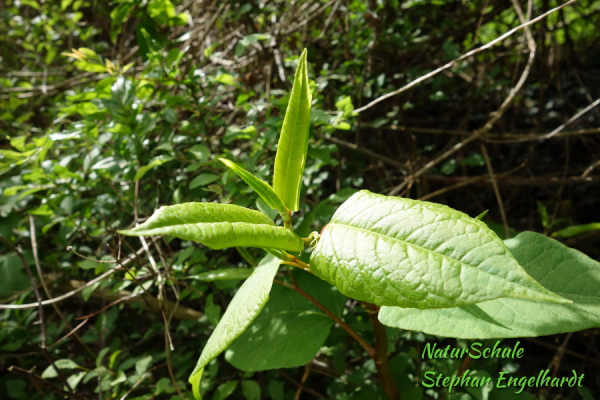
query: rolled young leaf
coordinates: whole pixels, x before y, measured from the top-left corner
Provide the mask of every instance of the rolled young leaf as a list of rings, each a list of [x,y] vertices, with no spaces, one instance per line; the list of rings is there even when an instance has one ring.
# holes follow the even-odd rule
[[[268,183],[256,177],[241,166],[229,160],[220,157],[219,160],[244,180],[267,204],[270,208],[277,210],[281,213],[285,213],[285,206],[283,202]]]
[[[260,212],[229,204],[192,202],[177,205],[160,207],[145,223],[132,229],[119,231],[122,235],[135,236],[170,235],[187,240],[199,242],[213,249],[220,249],[238,246],[270,248],[293,251],[300,251],[304,249],[302,239],[288,229],[276,226],[270,218]]]
[[[570,304],[559,304],[511,298],[501,298],[476,304],[444,309],[426,310],[419,310],[391,307],[382,307],[379,314],[380,321],[388,326],[447,337],[471,339],[486,339],[541,336],[581,330],[600,326],[600,263],[583,254],[541,234],[530,232],[524,232],[513,238],[505,241],[507,247],[528,273],[545,287],[574,302]]]
[[[193,392],[196,399],[201,399],[199,390],[199,386],[204,367],[221,353],[237,338],[242,334],[259,314],[267,302],[274,278],[281,261],[268,254],[256,268],[252,274],[242,285],[233,298],[224,314],[205,346],[194,370],[190,376],[189,381],[192,385]]]
[[[318,276],[334,285],[347,296],[379,305],[425,309],[452,307],[503,297],[514,297],[564,303],[570,302],[547,290],[529,276],[517,262],[500,239],[482,222],[443,205],[408,199],[378,195],[362,190],[351,197],[337,211],[322,233],[321,238],[310,259],[311,270]]]
[[[300,57],[298,66],[295,75],[294,82],[283,124],[278,144],[274,169],[273,189],[289,210],[297,211],[299,207],[299,201],[302,179],[307,153],[310,119],[311,94],[308,82],[307,63],[307,53],[306,48]]]

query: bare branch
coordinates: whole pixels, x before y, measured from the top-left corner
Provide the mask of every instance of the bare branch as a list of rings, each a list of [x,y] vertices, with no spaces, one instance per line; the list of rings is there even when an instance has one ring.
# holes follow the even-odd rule
[[[404,92],[422,82],[436,75],[445,70],[452,68],[457,63],[480,52],[488,49],[499,43],[516,32],[532,25],[538,22],[566,6],[574,3],[578,0],[571,0],[556,7],[524,24],[518,26],[512,29],[488,43],[478,48],[472,50],[466,53],[452,61],[418,78],[401,88],[393,92],[391,92],[376,99],[364,106],[355,110],[356,113],[360,113],[389,98]]]

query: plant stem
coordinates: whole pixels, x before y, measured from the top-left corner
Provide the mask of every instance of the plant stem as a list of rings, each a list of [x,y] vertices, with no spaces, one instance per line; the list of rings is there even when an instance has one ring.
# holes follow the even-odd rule
[[[302,289],[296,284],[290,284],[286,282],[275,280],[274,282],[288,288],[293,290],[300,294],[316,306],[326,314],[343,329],[354,339],[361,345],[371,358],[375,358],[376,350],[372,346],[365,342],[363,338],[346,323],[336,315],[328,309],[317,300],[311,296]]]
[[[293,226],[291,216],[291,212],[286,206],[283,210],[279,210],[279,212],[282,218],[284,223],[284,227],[291,230],[293,233]]]
[[[364,303],[365,308],[369,313],[373,329],[375,341],[375,353],[373,359],[375,362],[382,386],[387,396],[388,400],[400,400],[400,395],[395,381],[388,363],[388,343],[386,329],[384,325],[379,321],[378,317],[379,307],[373,304],[368,303]]]
[[[374,361],[384,390],[388,400],[401,400],[399,392],[388,363],[388,343],[386,329],[378,319],[378,315],[379,307],[373,304],[367,303],[363,303],[370,316],[375,338],[375,349],[369,344],[353,329],[346,323],[314,298],[307,293],[296,284],[292,284],[277,280],[273,281],[278,284],[293,290],[300,294],[316,306],[332,319],[354,339],[357,341]]]
[[[309,264],[305,263],[294,256],[282,250],[268,248],[264,248],[264,250],[278,258],[282,260],[282,264],[291,265],[305,270],[311,273]]]

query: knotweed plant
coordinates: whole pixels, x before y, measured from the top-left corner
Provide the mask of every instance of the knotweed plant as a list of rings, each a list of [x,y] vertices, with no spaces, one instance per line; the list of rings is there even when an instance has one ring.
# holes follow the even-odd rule
[[[266,304],[276,274],[281,264],[295,266],[326,281],[348,297],[381,307],[378,316],[383,325],[455,338],[501,338],[545,335],[599,326],[600,304],[599,298],[600,264],[579,252],[537,233],[526,232],[504,242],[483,222],[444,205],[359,191],[344,202],[321,232],[301,237],[294,232],[292,214],[299,209],[302,179],[307,154],[311,102],[306,49],[300,57],[276,153],[272,186],[233,161],[225,159],[219,160],[240,177],[273,209],[278,211],[282,221],[280,226],[265,213],[230,204],[194,202],[162,207],[144,223],[121,234],[133,236],[168,235],[201,243],[213,249],[245,246],[265,249],[267,254],[238,290],[204,348],[190,379],[195,397],[200,398],[200,382],[204,368],[248,328]],[[304,251],[311,251],[309,264],[302,262],[298,255]]]

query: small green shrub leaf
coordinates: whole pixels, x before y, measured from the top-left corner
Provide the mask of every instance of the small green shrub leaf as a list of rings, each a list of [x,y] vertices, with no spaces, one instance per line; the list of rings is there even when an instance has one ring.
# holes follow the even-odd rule
[[[220,157],[219,160],[244,180],[266,203],[270,207],[283,213],[285,213],[285,207],[283,202],[268,183],[256,177],[241,166],[229,160]]]
[[[600,278],[600,263],[579,252],[543,235],[532,232],[525,232],[504,242],[517,260],[531,276],[539,281],[546,288],[568,299],[573,300],[573,304],[559,304],[511,298],[501,298],[477,304],[437,310],[416,310],[393,307],[381,307],[379,318],[383,324],[393,327],[448,337],[471,339],[484,339],[518,337],[532,337],[576,331],[600,326],[600,294],[597,289]]]
[[[307,53],[306,48],[300,57],[298,66],[295,75],[294,82],[285,116],[281,133],[278,144],[275,161],[273,187],[275,192],[287,207],[293,211],[298,211],[302,178],[307,154],[310,119],[311,94],[308,82],[307,61]]]
[[[191,277],[193,279],[208,282],[224,280],[243,280],[248,278],[252,273],[252,269],[248,268],[226,268],[212,271],[205,272]]]
[[[525,272],[498,237],[482,222],[443,205],[401,198],[377,195],[364,190],[350,197],[337,211],[323,232],[319,243],[311,255],[310,266],[316,275],[334,285],[346,296],[380,305],[425,309],[452,307],[503,297],[515,297],[564,303],[568,301],[545,289]]]
[[[599,222],[595,223],[591,223],[587,224],[570,226],[559,230],[553,233],[551,237],[564,238],[568,238],[576,236],[581,234],[590,232],[600,230],[600,223]]]
[[[188,381],[192,384],[195,399],[200,399],[199,386],[204,367],[221,353],[237,338],[242,334],[259,314],[267,302],[274,278],[281,261],[268,254],[256,268],[253,273],[242,285],[233,298],[223,316],[205,346],[195,368]]]
[[[198,187],[205,186],[219,179],[219,176],[214,174],[206,173],[202,173],[195,178],[190,182],[189,187],[190,189],[194,189]]]
[[[276,226],[270,218],[260,212],[229,204],[192,202],[170,206],[164,206],[159,209],[144,223],[132,229],[119,231],[122,235],[137,236],[170,235],[186,240],[199,242],[213,249],[220,249],[239,246],[269,248],[293,251],[300,251],[304,249],[303,240],[288,229]]]
[[[156,167],[161,165],[174,159],[174,157],[173,157],[161,155],[156,157],[149,163],[150,164],[141,167],[137,170],[133,181],[137,181],[141,179],[147,172]]]
[[[301,295],[290,288],[276,285],[271,290],[270,298],[262,312],[245,332],[230,346],[225,354],[226,360],[238,369],[245,371],[257,371],[282,368],[289,368],[307,364],[322,347],[329,334],[334,322],[331,318]],[[294,274],[295,282],[306,292],[335,314],[341,316],[346,298],[339,293],[334,287],[304,271],[296,270]]]

